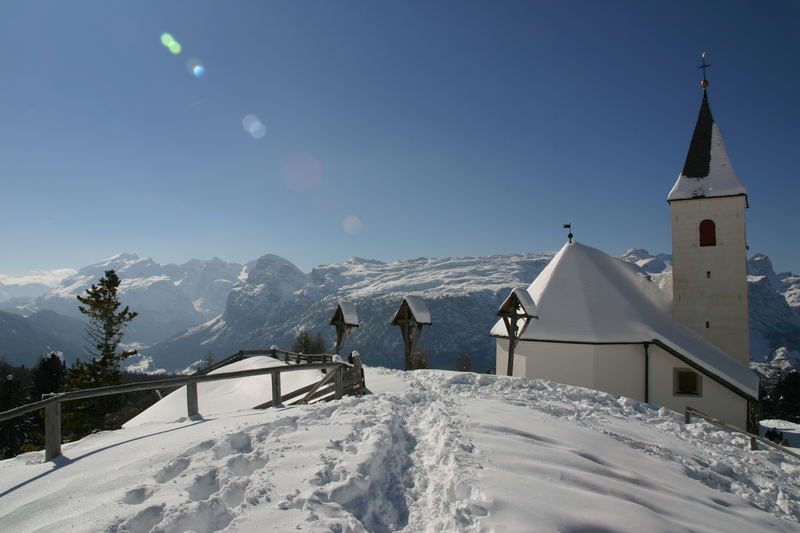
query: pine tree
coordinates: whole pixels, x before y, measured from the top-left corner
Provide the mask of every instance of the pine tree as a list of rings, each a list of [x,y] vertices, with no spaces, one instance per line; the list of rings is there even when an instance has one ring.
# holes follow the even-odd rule
[[[456,370],[464,372],[471,372],[471,356],[466,352],[459,356],[456,362]]]
[[[325,353],[325,343],[320,332],[313,336],[312,336],[309,331],[304,329],[299,332],[296,337],[292,349],[293,352],[305,354],[318,354]]]
[[[65,363],[58,352],[52,352],[40,358],[36,366],[32,369],[33,391],[33,400],[38,401],[42,399],[41,396],[44,394],[57,392],[61,390],[64,384],[67,372]]]
[[[139,313],[129,311],[127,305],[123,310],[119,311],[121,304],[116,293],[121,282],[114,270],[107,270],[96,286],[94,284],[87,290],[85,296],[78,295],[77,300],[84,305],[79,306],[79,311],[89,317],[89,326],[87,330],[87,339],[92,345],[89,349],[95,360],[105,360],[110,364],[116,365],[126,358],[136,354],[136,350],[117,353],[117,349],[124,335],[123,330],[126,324],[135,318]]]
[[[14,367],[0,359],[0,411],[11,409],[29,402],[30,374],[24,367]],[[0,423],[0,459],[12,457],[20,452],[23,445],[29,438],[35,428],[34,415],[23,415],[7,421]]]
[[[127,306],[120,310],[121,304],[117,295],[120,280],[114,270],[107,270],[96,286],[92,285],[86,292],[85,296],[78,295],[79,311],[89,317],[86,336],[90,346],[86,348],[93,357],[85,363],[78,359],[69,371],[66,386],[66,390],[94,388],[121,384],[122,380],[121,362],[128,357],[136,354],[136,350],[118,351],[124,332],[124,327],[139,314],[131,311]],[[112,396],[78,402],[70,402],[64,405],[64,435],[69,440],[75,440],[97,429],[111,429],[119,426],[119,412],[123,405],[123,396]]]

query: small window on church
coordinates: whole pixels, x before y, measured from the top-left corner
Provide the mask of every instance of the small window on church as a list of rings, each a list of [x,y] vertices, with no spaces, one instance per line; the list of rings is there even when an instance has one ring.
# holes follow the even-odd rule
[[[706,219],[701,221],[699,227],[699,246],[716,246],[716,237],[715,224],[712,220]]]
[[[685,395],[694,396],[702,396],[701,383],[701,376],[696,372],[687,368],[674,368],[674,396],[681,396]]]

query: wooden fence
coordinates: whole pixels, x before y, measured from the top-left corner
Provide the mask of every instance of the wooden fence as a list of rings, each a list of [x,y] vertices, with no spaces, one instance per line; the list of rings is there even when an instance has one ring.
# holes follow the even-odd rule
[[[749,432],[728,424],[723,421],[705,414],[691,407],[687,406],[685,410],[685,424],[691,423],[691,417],[693,416],[704,419],[712,424],[732,432],[736,432],[750,437],[750,450],[757,450],[756,440],[766,445],[798,459],[800,459],[800,454],[790,450],[761,436]]]
[[[365,390],[362,365],[359,358],[355,357],[352,364],[339,361],[333,363],[332,356],[325,354],[312,355],[296,354],[276,349],[267,351],[242,351],[226,359],[224,364],[229,364],[234,357],[243,358],[247,355],[282,353],[288,359],[292,356],[301,356],[304,362],[296,357],[296,364],[285,366],[253,369],[213,374],[196,374],[189,376],[144,382],[139,382],[89,389],[83,389],[51,394],[42,400],[11,409],[0,413],[1,422],[41,409],[45,409],[45,460],[49,461],[61,455],[61,403],[66,402],[138,391],[185,386],[187,391],[187,416],[198,415],[198,399],[197,384],[207,382],[271,374],[272,400],[254,408],[280,407],[283,402],[303,396],[297,403],[307,404],[313,401],[325,401],[342,398],[345,394],[362,394]],[[284,395],[281,392],[281,373],[316,369],[326,372],[320,381]],[[323,358],[330,358],[329,362],[323,362]]]

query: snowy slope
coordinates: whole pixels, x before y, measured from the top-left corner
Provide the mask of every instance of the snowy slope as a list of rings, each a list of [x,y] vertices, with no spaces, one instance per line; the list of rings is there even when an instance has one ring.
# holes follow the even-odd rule
[[[500,531],[639,532],[800,531],[800,466],[771,451],[748,452],[746,441],[702,423],[685,426],[676,413],[599,392],[534,380],[440,371],[403,372],[369,368],[366,383],[376,394],[323,404],[261,411],[244,410],[186,421],[175,411],[175,421],[147,423],[119,431],[99,433],[63,447],[65,458],[43,465],[41,451],[0,462],[0,531],[232,532],[297,531],[383,532]],[[208,393],[207,405],[225,400]]]

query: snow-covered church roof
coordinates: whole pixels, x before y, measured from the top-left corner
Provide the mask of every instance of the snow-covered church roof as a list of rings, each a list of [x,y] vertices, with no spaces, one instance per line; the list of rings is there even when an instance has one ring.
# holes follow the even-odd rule
[[[668,202],[697,198],[739,196],[746,196],[747,192],[734,172],[723,143],[719,128],[712,115],[708,102],[707,92],[704,90],[702,103],[684,167],[668,196]]]
[[[727,355],[695,332],[673,320],[668,311],[669,305],[662,293],[643,271],[634,265],[611,256],[599,250],[579,243],[566,243],[528,289],[538,313],[538,320],[533,320],[519,339],[523,341],[554,341],[597,344],[604,343],[640,343],[657,341],[681,356],[686,360],[716,376],[728,384],[753,397],[758,396],[758,379],[756,374]],[[507,337],[504,321],[499,320],[492,329],[491,336]]]

